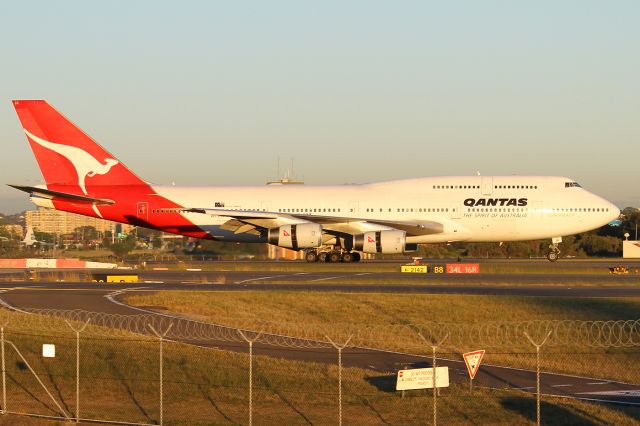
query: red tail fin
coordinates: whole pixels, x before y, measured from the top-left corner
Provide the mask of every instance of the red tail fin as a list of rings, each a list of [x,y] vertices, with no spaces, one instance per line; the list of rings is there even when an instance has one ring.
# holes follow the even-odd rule
[[[25,133],[33,151],[48,187],[52,189],[62,186],[79,194],[90,195],[95,194],[92,187],[110,185],[146,185],[143,181],[103,148],[45,101],[41,100],[14,100],[13,103]]]

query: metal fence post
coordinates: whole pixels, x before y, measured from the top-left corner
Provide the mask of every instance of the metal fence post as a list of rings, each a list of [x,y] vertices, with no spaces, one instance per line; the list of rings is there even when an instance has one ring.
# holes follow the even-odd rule
[[[435,340],[431,339],[430,345],[432,349],[432,363],[433,373],[432,378],[433,392],[432,396],[433,412],[433,425],[436,426],[437,424],[437,388],[436,357],[436,353],[437,347],[442,345],[444,341],[448,338],[449,334],[448,332],[439,342],[435,343],[434,344]],[[418,334],[425,342],[430,343],[419,331]]]
[[[540,344],[536,344],[530,336],[525,332],[523,333],[531,343],[533,345],[536,347],[536,413],[537,425],[540,426],[541,422],[540,405],[540,348],[544,345],[551,334],[550,330],[546,336]]]
[[[75,422],[79,424],[80,412],[80,333],[85,329],[88,324],[90,320],[88,320],[78,329],[74,328],[69,321],[65,320],[68,326],[75,332],[76,336],[76,403]]]
[[[249,426],[252,426],[252,414],[253,408],[252,401],[253,397],[252,393],[253,383],[253,343],[258,340],[262,332],[255,334],[253,339],[249,339],[242,330],[236,330],[244,340],[248,343],[249,347]]]
[[[351,334],[348,338],[343,345],[338,345],[331,339],[327,336],[325,336],[327,340],[331,343],[338,352],[338,400],[339,414],[338,412],[339,424],[341,426],[342,424],[342,353],[343,349],[347,346],[353,336]]]
[[[6,404],[7,406],[6,389],[6,379],[5,356],[5,349],[4,328],[4,324],[0,329],[1,348],[2,374],[2,407],[1,414],[5,415],[7,411]]]
[[[170,323],[166,330],[162,334],[156,331],[150,323],[148,326],[156,336],[159,340],[159,411],[159,424],[162,426],[163,424],[163,414],[164,410],[163,401],[163,345],[164,339],[172,327],[174,323]]]

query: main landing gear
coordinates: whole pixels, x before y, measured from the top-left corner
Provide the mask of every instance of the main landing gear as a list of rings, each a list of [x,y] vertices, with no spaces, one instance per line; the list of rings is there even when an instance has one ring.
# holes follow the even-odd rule
[[[345,262],[343,263],[359,262],[361,258],[360,253],[356,252],[352,252],[344,250],[339,250],[323,251],[319,252],[315,250],[310,250],[305,253],[305,260],[310,263],[317,262],[329,262],[334,263]]]
[[[547,259],[552,262],[554,262],[558,260],[560,256],[560,249],[558,248],[558,244],[562,242],[562,238],[560,237],[555,237],[552,239],[552,243],[553,244],[549,245],[549,251],[547,254]]]

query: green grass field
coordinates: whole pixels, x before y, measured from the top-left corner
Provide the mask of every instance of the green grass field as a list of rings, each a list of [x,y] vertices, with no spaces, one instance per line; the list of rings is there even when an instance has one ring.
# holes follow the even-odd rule
[[[637,318],[640,314],[640,298],[581,298],[451,295],[358,293],[329,292],[325,293],[276,291],[270,292],[251,291],[241,292],[153,291],[127,295],[125,302],[138,306],[148,306],[161,307],[170,311],[225,324],[265,323],[265,319],[273,323],[302,324],[346,323],[367,326],[373,321],[380,326],[411,323],[419,324],[428,321],[451,322],[516,321],[551,319],[604,320]]]
[[[483,324],[517,322],[537,320],[601,320],[638,319],[640,311],[640,298],[576,298],[446,295],[285,292],[172,292],[143,292],[126,296],[125,302],[141,307],[177,313],[187,317],[225,325],[280,334],[324,340],[328,336],[334,340],[345,341],[351,334],[353,345],[420,354],[430,354],[430,348],[415,331],[421,329],[424,337],[438,340],[443,337],[445,331],[421,326],[433,321],[446,323],[469,324]],[[640,370],[634,367],[640,358],[638,347],[626,348],[591,347],[585,342],[547,346],[543,351],[543,366],[547,371],[594,376],[623,381],[640,383]],[[508,345],[503,344],[500,333],[488,328],[486,343],[479,343],[475,334],[457,336],[455,341],[445,342],[441,351],[458,360],[462,352],[478,349],[477,344],[483,344],[488,351],[484,362],[521,368],[535,369],[534,349],[524,335],[511,336]],[[583,354],[577,358],[574,353]]]

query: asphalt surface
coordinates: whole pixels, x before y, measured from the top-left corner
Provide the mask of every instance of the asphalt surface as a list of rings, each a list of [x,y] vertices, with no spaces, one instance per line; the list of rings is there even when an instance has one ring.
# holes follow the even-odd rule
[[[244,291],[248,290],[267,291],[281,290],[292,291],[325,291],[403,293],[450,294],[581,297],[629,297],[640,296],[640,273],[635,273],[636,269],[640,270],[640,263],[624,263],[631,268],[631,273],[627,275],[576,273],[563,273],[560,267],[557,273],[529,273],[507,274],[503,273],[470,275],[458,274],[405,274],[398,272],[338,272],[334,271],[306,272],[220,271],[200,271],[178,270],[161,271],[149,270],[120,270],[113,273],[138,274],[146,287],[167,290],[196,288],[209,291]],[[29,281],[30,274],[22,270],[0,270],[0,287],[3,282],[21,286],[32,286],[63,287],[69,289],[87,289],[119,285],[114,283],[102,284],[88,282],[78,283],[53,281],[68,279],[70,275],[78,277],[79,271],[43,271],[42,275],[46,281]],[[598,266],[604,268],[612,262],[580,261],[576,262],[563,262],[574,270],[582,268]],[[520,261],[508,263],[511,268],[526,264]],[[87,277],[94,273],[106,273],[95,269],[86,273]]]
[[[141,314],[141,309],[129,307],[121,302],[116,295],[124,291],[186,290],[227,291],[259,290],[376,292],[469,294],[582,297],[617,297],[640,296],[640,280],[639,276],[588,275],[594,280],[591,286],[577,286],[563,282],[575,282],[580,275],[560,274],[542,277],[535,275],[523,277],[536,284],[542,278],[554,280],[555,286],[527,285],[510,285],[508,275],[481,276],[482,280],[494,281],[492,285],[477,283],[480,276],[445,276],[437,283],[409,285],[397,284],[348,284],[353,278],[360,277],[366,281],[376,274],[297,273],[219,272],[204,273],[196,271],[145,271],[140,273],[142,282],[131,284],[44,282],[0,282],[0,303],[16,309],[79,309],[96,312],[131,315]],[[606,402],[640,405],[640,384],[629,384],[568,375],[541,373],[541,389],[544,394]],[[343,352],[343,364],[383,372],[387,372],[409,367],[431,366],[430,358],[361,348],[349,348]],[[498,366],[483,365],[476,377],[475,385],[496,388],[510,388],[531,392],[535,392],[535,372]],[[256,354],[306,361],[336,363],[337,355],[334,350],[275,347],[257,343],[253,348]],[[450,381],[455,382],[469,382],[464,362],[438,358],[438,366],[450,366]],[[246,345],[225,341],[213,342],[209,346],[236,351],[247,351]],[[288,284],[267,284],[269,280],[286,280]],[[211,278],[225,284],[201,284]],[[389,383],[392,378],[381,376],[381,382]],[[145,311],[158,315],[167,314]],[[24,275],[23,271],[13,271]]]
[[[326,283],[272,284],[266,283],[257,280],[234,284],[197,284],[187,280],[181,283],[146,280],[136,283],[126,284],[116,283],[66,282],[38,281],[0,282],[0,289],[19,289],[30,290],[27,294],[34,294],[33,291],[56,291],[71,292],[75,295],[81,294],[85,291],[97,291],[101,292],[124,289],[138,288],[144,291],[227,291],[263,291],[320,292],[377,293],[402,294],[456,294],[543,297],[640,297],[640,283],[621,281],[630,285],[608,285],[578,286],[574,284],[560,284],[551,286],[535,285],[493,285],[460,283],[408,284],[374,284]],[[45,298],[41,307],[65,309],[58,306],[50,306],[52,302]],[[93,311],[93,299],[85,301],[84,309]],[[37,300],[29,303],[38,304]]]

